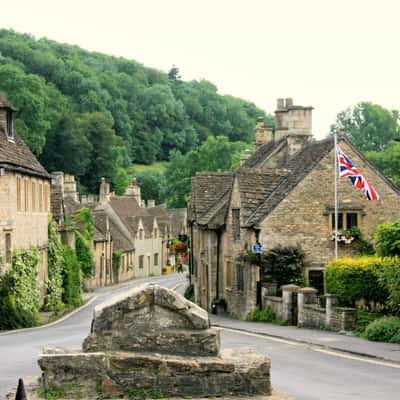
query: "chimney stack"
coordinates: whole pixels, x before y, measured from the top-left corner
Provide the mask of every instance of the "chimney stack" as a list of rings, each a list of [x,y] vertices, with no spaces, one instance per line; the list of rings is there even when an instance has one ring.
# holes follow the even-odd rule
[[[255,135],[255,144],[256,150],[262,145],[269,142],[273,140],[272,131],[272,127],[269,126],[264,123],[263,118],[264,117],[259,117],[257,121],[257,124],[254,131]]]
[[[76,178],[72,175],[64,174],[64,196],[73,198],[76,202],[79,202],[79,196],[77,191],[77,187],[75,179]]]
[[[110,187],[109,182],[108,184],[103,176],[101,179],[100,189],[99,192],[99,202],[101,203],[105,203],[109,202],[110,198]],[[88,202],[90,201],[88,196]]]
[[[139,186],[137,184],[136,178],[132,178],[130,186],[127,187],[125,191],[124,196],[131,196],[135,198],[139,206],[141,206],[142,202],[141,195],[141,190]]]
[[[155,206],[155,200],[151,199],[153,200],[148,200],[147,203],[147,208],[154,208]]]
[[[250,158],[252,153],[250,149],[245,149],[240,159],[240,166],[241,166]]]
[[[312,136],[312,113],[313,107],[308,106],[306,107],[294,105],[292,97],[284,99],[280,98],[277,101],[277,109],[275,112],[275,124],[276,128],[275,135],[275,139],[278,140],[288,136],[294,136],[301,137],[305,140],[309,140]]]

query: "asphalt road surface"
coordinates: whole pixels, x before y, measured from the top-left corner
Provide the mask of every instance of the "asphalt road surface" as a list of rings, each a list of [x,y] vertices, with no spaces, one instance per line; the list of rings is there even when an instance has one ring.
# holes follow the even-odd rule
[[[223,329],[222,334],[222,347],[251,347],[272,358],[272,382],[274,389],[288,394],[297,400],[353,400],[357,399],[368,400],[387,400],[400,398],[400,365],[366,358],[352,356],[344,353],[334,352],[315,347],[255,334],[251,334]],[[65,320],[54,325],[33,330],[0,335],[0,398],[3,398],[9,389],[16,384],[19,377],[30,379],[41,374],[36,361],[44,346],[55,347],[79,348],[89,331],[94,306],[131,288],[147,282],[153,282],[169,288],[174,288],[185,281],[185,275],[172,275],[170,276],[137,280],[117,287],[103,288],[96,291],[97,298],[82,310]]]

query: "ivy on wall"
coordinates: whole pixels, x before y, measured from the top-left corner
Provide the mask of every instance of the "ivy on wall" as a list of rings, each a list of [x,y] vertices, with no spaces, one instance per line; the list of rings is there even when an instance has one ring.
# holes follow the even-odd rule
[[[63,307],[62,294],[63,296],[63,251],[61,242],[57,230],[56,224],[54,220],[50,220],[48,226],[48,280],[46,283],[46,291],[44,309],[51,311],[60,311]]]
[[[77,229],[75,239],[75,247],[76,255],[80,265],[84,277],[89,277],[93,276],[94,272],[94,259],[91,247],[94,236],[95,231],[94,224],[94,220],[92,211],[88,208],[82,208],[74,215],[74,221],[77,225]]]
[[[82,274],[79,261],[78,260],[75,253],[68,247],[63,247],[62,257],[63,263],[62,271],[63,285],[64,290],[62,297],[64,303],[69,306],[78,306],[82,304]]]
[[[40,294],[37,283],[37,271],[39,260],[39,251],[32,247],[28,250],[14,252],[11,270],[0,276],[0,329],[12,329],[37,325],[38,320],[39,300]]]
[[[121,265],[122,256],[122,252],[117,250],[118,251],[114,251],[112,255],[112,265],[114,277],[115,282],[118,282],[119,278],[119,273]]]

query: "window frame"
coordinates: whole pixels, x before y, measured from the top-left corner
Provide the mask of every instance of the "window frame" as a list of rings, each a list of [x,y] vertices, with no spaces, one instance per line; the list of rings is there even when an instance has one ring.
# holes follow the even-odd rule
[[[13,114],[12,110],[7,110],[6,113],[6,135],[8,140],[12,142],[14,142],[14,135],[13,118]]]
[[[139,255],[138,260],[138,267],[139,269],[143,269],[144,267],[144,255]]]
[[[236,288],[238,292],[244,292],[245,284],[245,274],[244,267],[241,263],[237,263],[239,264],[236,264]]]
[[[360,211],[352,209],[348,209],[350,210],[340,210],[339,209],[338,214],[339,221],[341,216],[342,227],[339,227],[341,225],[338,223],[338,230],[341,231],[348,230],[352,228],[350,227],[349,229],[348,224],[348,215],[352,214],[356,216],[356,225],[352,225],[354,226],[361,230],[361,215]],[[330,228],[332,234],[335,230],[335,212],[330,212]]]
[[[13,248],[12,243],[12,232],[10,231],[4,231],[4,236],[5,256],[5,263],[8,264],[12,264],[12,257],[13,253],[12,248]],[[8,237],[9,239],[9,240],[7,239]]]

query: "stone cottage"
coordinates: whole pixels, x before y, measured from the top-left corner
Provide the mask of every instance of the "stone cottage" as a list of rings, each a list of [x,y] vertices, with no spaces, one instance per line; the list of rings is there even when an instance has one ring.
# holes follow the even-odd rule
[[[42,300],[45,292],[45,284],[47,277],[48,216],[50,200],[50,188],[51,178],[16,132],[13,121],[15,109],[6,99],[0,97],[0,254],[5,269],[11,269],[13,251],[20,249],[27,249],[31,246],[35,246],[40,251],[39,284]]]
[[[80,197],[77,191],[74,177],[60,172],[55,172],[52,187],[52,212],[54,217],[60,225],[59,231],[63,231],[63,222],[67,214],[70,218],[82,207],[91,208],[94,217],[95,233],[92,249],[94,255],[95,265],[93,277],[85,279],[85,288],[90,289],[136,278],[161,275],[163,266],[167,263],[168,253],[168,243],[176,232],[185,232],[186,212],[173,212],[166,208],[155,205],[154,201],[148,200],[147,208],[141,197],[140,189],[134,178],[122,197],[110,193],[110,187],[104,178],[101,180],[98,199],[91,195]],[[113,264],[113,255],[116,251],[121,253],[121,263],[119,269]]]
[[[333,228],[334,198],[333,188],[334,174],[334,147],[333,138],[316,141],[312,135],[312,108],[294,105],[292,99],[279,99],[275,114],[276,128],[274,137],[271,129],[260,120],[255,129],[255,152],[251,155],[247,154],[240,167],[233,173],[198,173],[192,180],[192,196],[189,208],[189,231],[191,238],[191,280],[194,286],[196,301],[203,307],[209,310],[213,300],[222,298],[227,301],[228,309],[243,317],[257,305],[257,287],[260,291],[260,272],[258,266],[245,264],[239,255],[250,251],[253,245],[258,241],[268,250],[280,245],[285,246],[300,245],[306,254],[305,277],[309,285],[320,286],[323,282],[323,268],[334,256]],[[400,219],[400,190],[367,161],[348,139],[341,137],[339,141],[342,148],[381,195],[383,203],[365,200],[361,191],[357,190],[346,180],[339,179],[339,229],[349,229],[357,225],[365,239],[370,240],[377,225],[383,222]],[[340,244],[339,255],[349,255],[354,253],[354,246]]]

